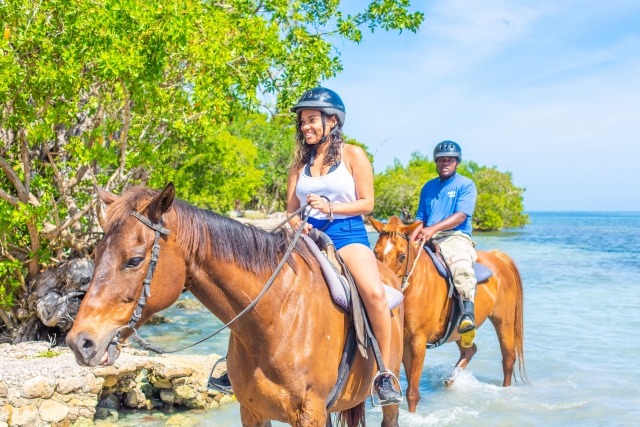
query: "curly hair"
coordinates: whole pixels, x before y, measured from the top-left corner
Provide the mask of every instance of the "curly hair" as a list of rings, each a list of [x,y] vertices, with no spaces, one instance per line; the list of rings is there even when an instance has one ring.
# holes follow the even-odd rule
[[[305,140],[304,135],[301,129],[301,121],[299,115],[296,122],[296,133],[295,137],[296,145],[294,155],[294,166],[299,167],[308,163],[309,163],[313,145],[307,144]],[[322,167],[330,166],[341,160],[340,158],[341,148],[344,143],[344,141],[340,126],[338,123],[338,127],[325,143],[330,145],[324,157]]]

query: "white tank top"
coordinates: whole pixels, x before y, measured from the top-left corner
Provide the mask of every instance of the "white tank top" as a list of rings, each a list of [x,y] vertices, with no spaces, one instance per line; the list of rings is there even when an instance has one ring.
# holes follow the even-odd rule
[[[340,203],[352,202],[358,200],[355,184],[353,177],[342,161],[336,170],[324,176],[316,177],[311,177],[306,175],[303,170],[298,179],[296,187],[296,194],[302,206],[307,203],[307,195],[312,194],[319,195],[328,197],[334,205]],[[318,209],[313,209],[308,212],[309,216],[321,220],[328,220],[330,215],[321,213]],[[351,217],[348,215],[334,214],[334,218],[341,219]]]

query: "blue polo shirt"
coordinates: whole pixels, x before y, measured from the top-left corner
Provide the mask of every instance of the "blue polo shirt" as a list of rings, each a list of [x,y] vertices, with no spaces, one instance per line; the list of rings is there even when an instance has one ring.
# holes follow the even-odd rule
[[[421,191],[420,200],[416,216],[416,219],[424,222],[426,226],[431,226],[441,221],[457,212],[464,212],[467,216],[466,220],[451,230],[447,231],[454,231],[458,230],[470,236],[472,233],[472,217],[475,206],[477,194],[476,186],[472,180],[457,173],[455,173],[452,177],[445,181],[441,181],[439,177],[429,181],[425,184]]]

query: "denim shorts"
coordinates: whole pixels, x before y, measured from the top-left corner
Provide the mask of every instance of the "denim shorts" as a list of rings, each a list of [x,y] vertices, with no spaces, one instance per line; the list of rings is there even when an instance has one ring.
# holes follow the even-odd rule
[[[342,219],[335,219],[323,231],[331,238],[335,245],[336,251],[352,243],[360,243],[370,248],[367,232],[363,220],[361,216],[354,216]],[[309,218],[308,222],[315,228],[320,229],[330,221],[326,220],[320,220],[313,218]]]

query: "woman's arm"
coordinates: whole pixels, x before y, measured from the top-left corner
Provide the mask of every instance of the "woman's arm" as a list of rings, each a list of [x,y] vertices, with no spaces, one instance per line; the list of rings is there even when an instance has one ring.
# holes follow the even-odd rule
[[[301,207],[300,202],[296,194],[296,187],[299,174],[299,169],[293,165],[292,165],[289,172],[287,184],[287,209],[286,216],[288,217]],[[289,222],[293,229],[296,231],[302,222],[301,218],[298,216],[294,216]],[[313,227],[309,224],[305,226],[306,230],[304,234],[308,234],[308,231]]]
[[[372,166],[362,148],[356,146],[345,144],[343,150],[343,154],[344,158],[342,160],[354,179],[358,200],[346,203],[333,203],[333,213],[351,216],[371,214],[374,204],[373,171]],[[325,214],[329,214],[329,204],[322,198],[318,195],[310,195],[307,199],[311,206],[319,210]]]

